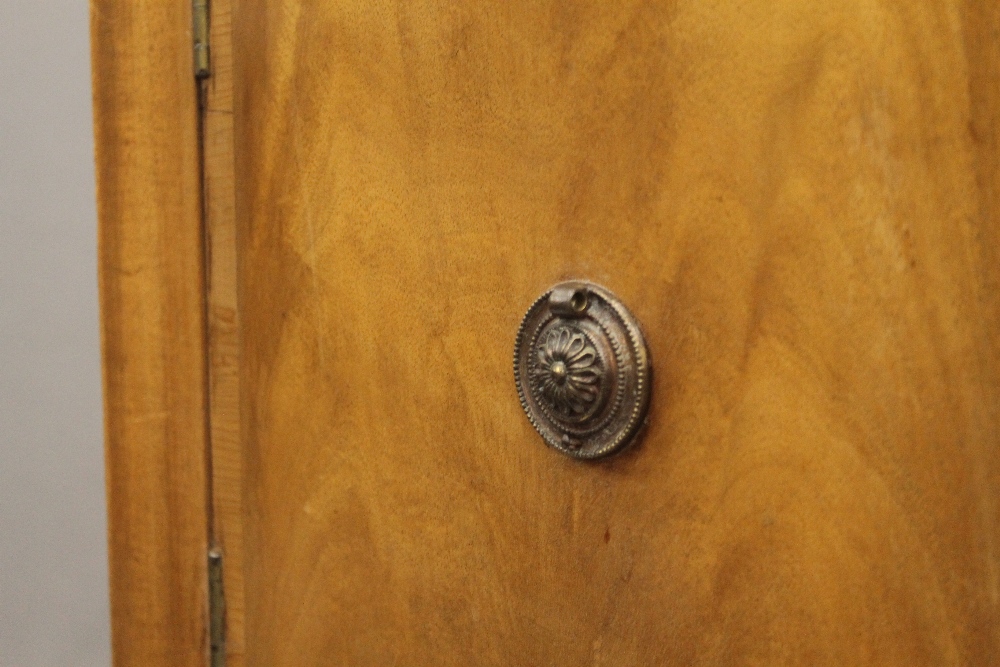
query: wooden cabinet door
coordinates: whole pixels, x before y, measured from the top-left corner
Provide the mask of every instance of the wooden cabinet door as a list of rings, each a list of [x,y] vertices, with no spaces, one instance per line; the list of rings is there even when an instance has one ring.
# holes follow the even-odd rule
[[[208,356],[207,377],[226,367],[239,372],[238,436],[208,456],[238,453],[238,474],[214,481],[215,523],[239,538],[228,577],[230,661],[259,667],[338,665],[570,666],[589,665],[995,665],[1000,654],[1000,368],[998,278],[1000,12],[988,2],[786,2],[564,1],[240,0],[232,12],[232,113],[203,126],[232,128],[232,210],[207,208],[234,221],[229,254],[207,257],[209,277],[227,257],[238,292],[239,358]],[[547,287],[567,279],[588,279],[615,291],[643,327],[655,373],[646,428],[640,444],[606,461],[577,462],[544,445],[519,405],[510,361],[520,317]],[[208,346],[222,344],[209,279]],[[206,417],[236,421],[236,402],[222,412],[210,399]],[[208,143],[207,182],[219,168]]]

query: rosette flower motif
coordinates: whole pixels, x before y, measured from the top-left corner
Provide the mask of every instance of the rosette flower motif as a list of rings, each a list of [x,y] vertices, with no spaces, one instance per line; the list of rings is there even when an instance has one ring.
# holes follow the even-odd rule
[[[552,328],[537,349],[536,385],[547,402],[560,415],[571,419],[583,416],[593,407],[598,398],[603,374],[599,356],[593,345],[583,333],[567,326]]]

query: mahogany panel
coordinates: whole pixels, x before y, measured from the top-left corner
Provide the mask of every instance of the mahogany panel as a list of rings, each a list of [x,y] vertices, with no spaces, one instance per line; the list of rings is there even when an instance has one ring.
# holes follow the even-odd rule
[[[241,0],[234,24],[237,247],[239,251],[247,658],[250,665],[639,665],[672,664],[991,665],[1000,653],[1000,479],[997,218],[997,8],[988,2],[763,0],[718,3],[633,0],[467,2],[372,0],[325,3]],[[648,429],[642,445],[606,463],[580,464],[545,448],[519,409],[509,359],[519,318],[545,287],[568,278],[591,279],[614,290],[643,324],[655,370]]]

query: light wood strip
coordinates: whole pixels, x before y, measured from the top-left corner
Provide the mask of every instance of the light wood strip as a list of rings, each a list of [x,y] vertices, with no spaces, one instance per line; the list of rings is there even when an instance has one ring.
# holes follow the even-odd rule
[[[208,290],[210,425],[213,488],[213,535],[224,554],[224,584],[226,600],[226,654],[228,667],[240,667],[243,663],[243,621],[241,462],[239,431],[239,385],[238,310],[236,284],[236,251],[233,170],[233,112],[232,95],[231,0],[214,0],[211,4],[211,76],[204,81],[203,134]]]
[[[206,664],[206,552],[207,526],[202,232],[200,214],[196,91],[192,75],[190,3],[125,0],[93,0],[91,5],[93,74],[99,215],[99,248],[106,413],[106,443],[113,651],[116,667],[185,667]]]

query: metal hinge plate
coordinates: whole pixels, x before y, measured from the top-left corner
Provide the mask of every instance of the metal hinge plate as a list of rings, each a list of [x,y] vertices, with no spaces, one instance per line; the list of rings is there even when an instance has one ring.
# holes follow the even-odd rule
[[[209,596],[209,630],[211,654],[210,659],[210,667],[224,667],[226,659],[225,650],[225,602],[223,584],[223,558],[221,550],[213,547],[208,554]]]
[[[192,8],[193,26],[194,72],[196,79],[203,79],[209,77],[210,73],[209,46],[209,0],[193,0]]]

